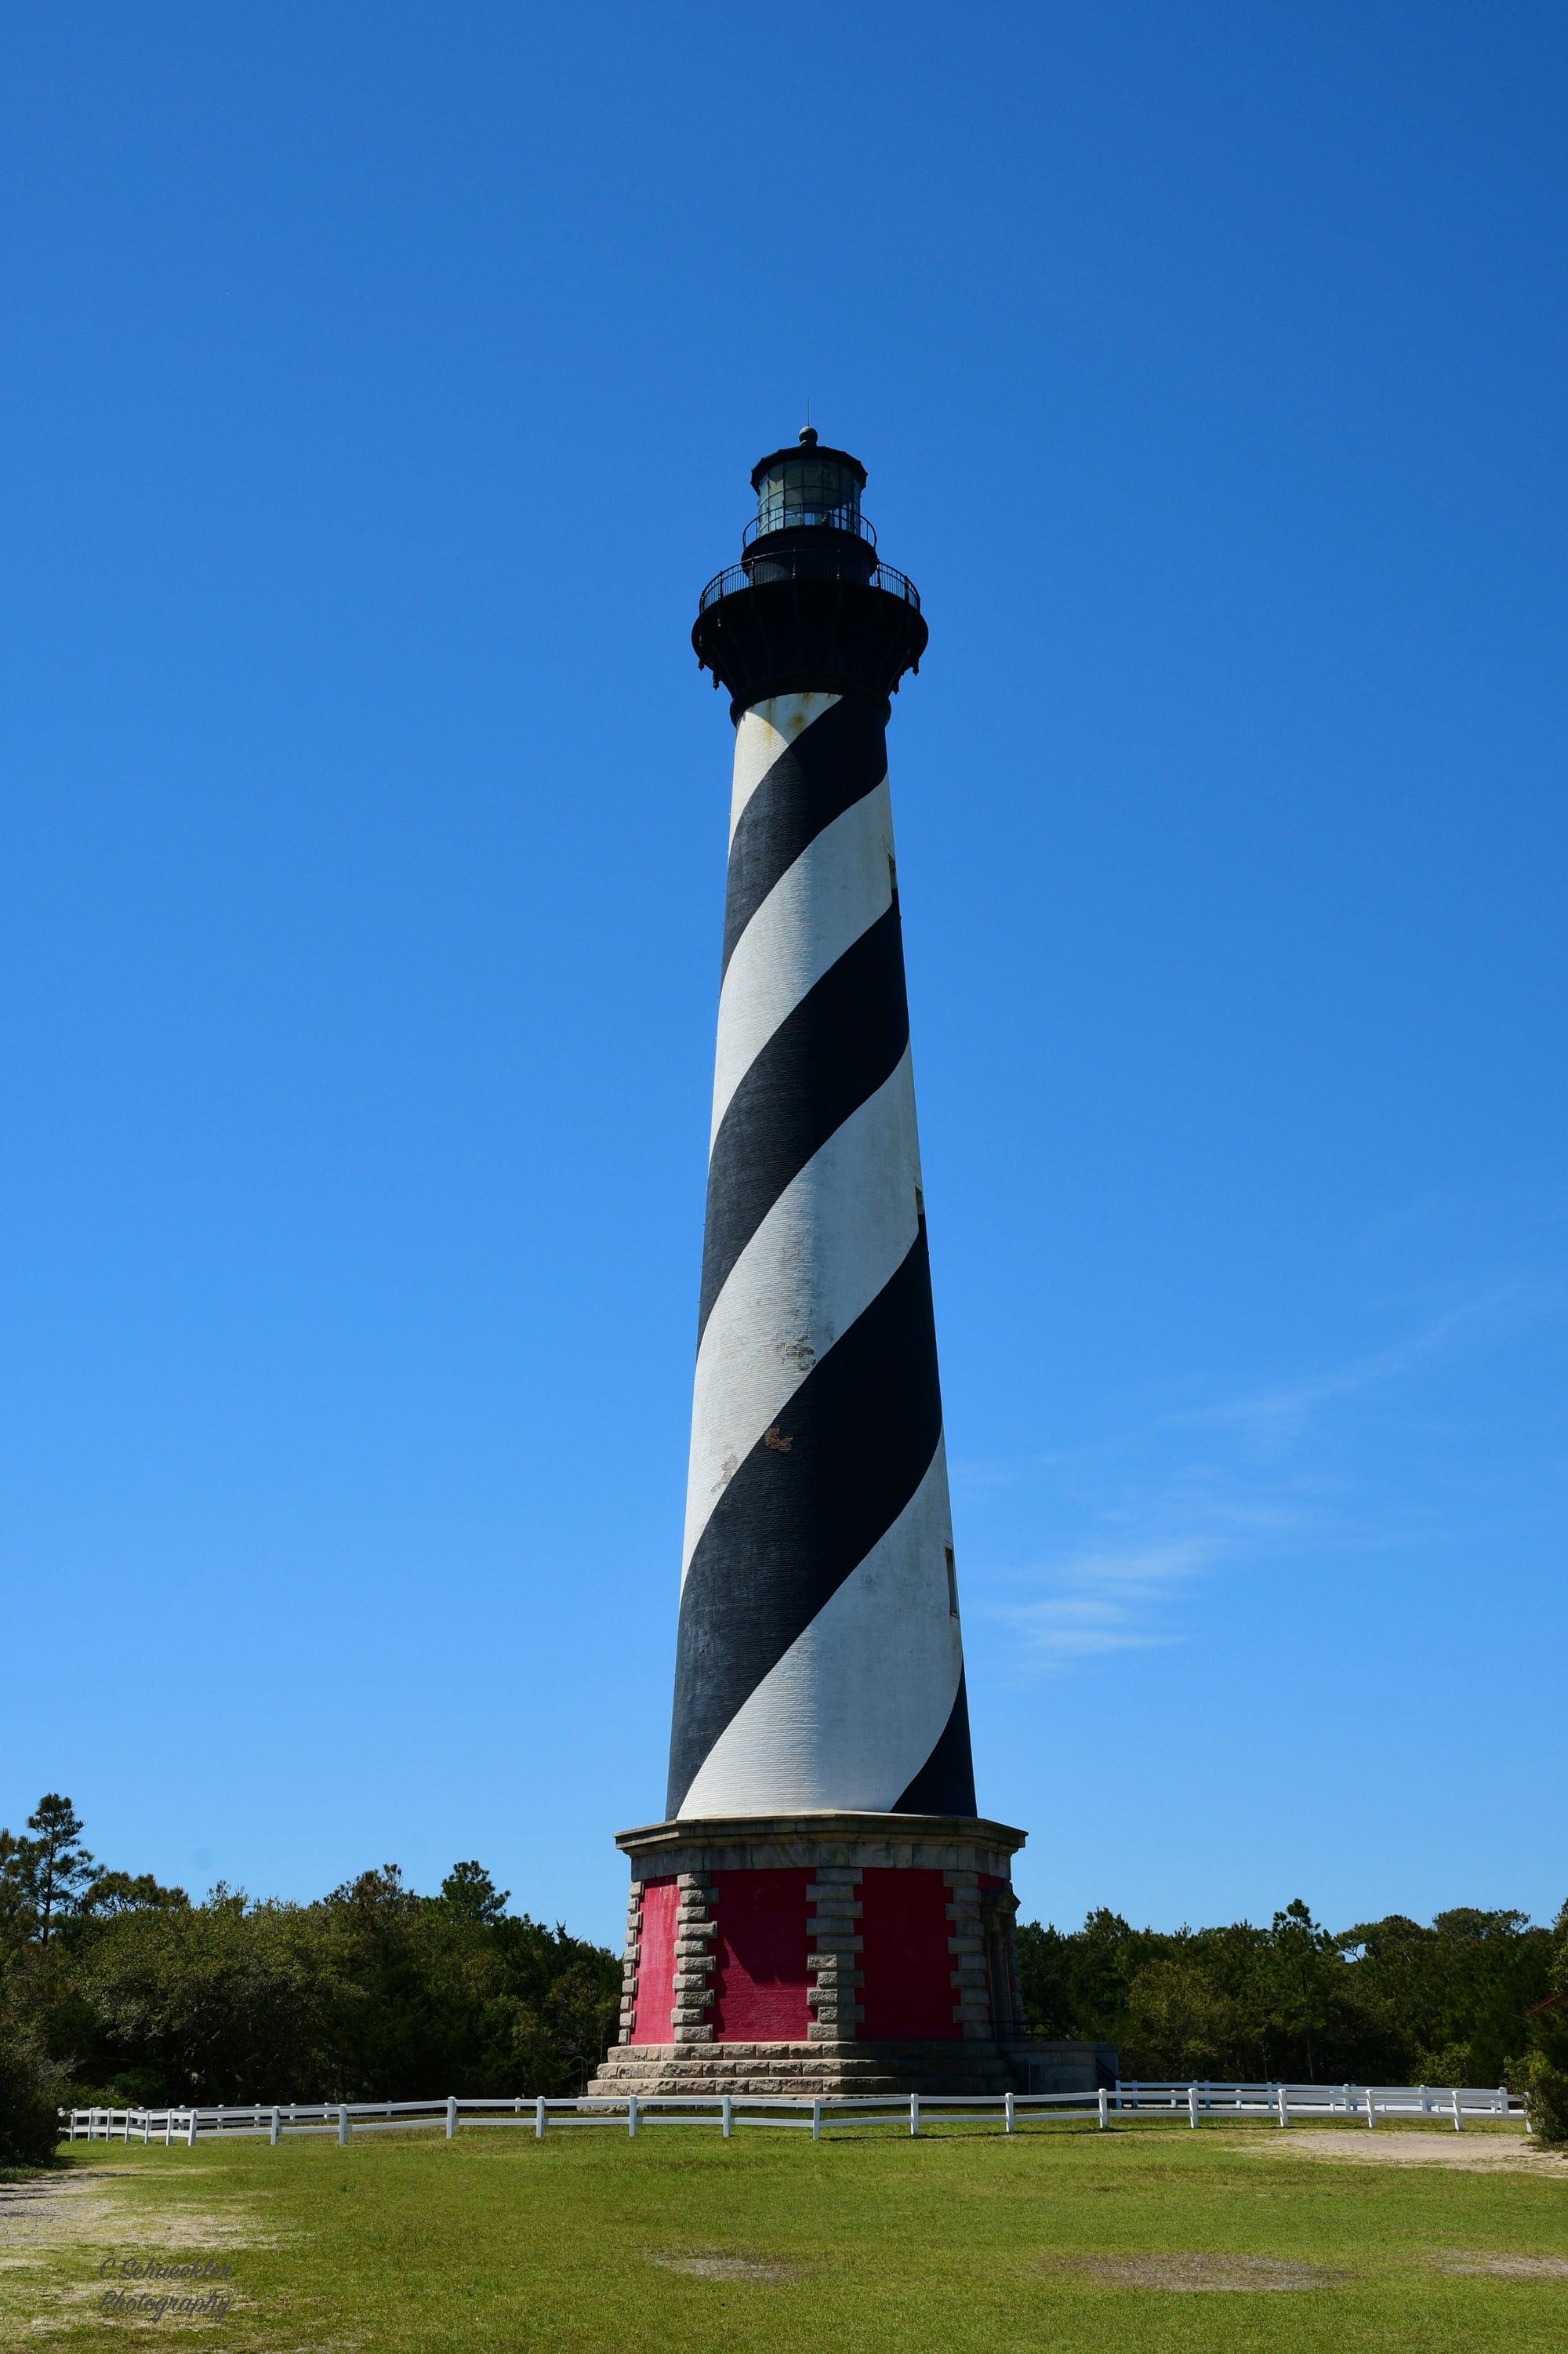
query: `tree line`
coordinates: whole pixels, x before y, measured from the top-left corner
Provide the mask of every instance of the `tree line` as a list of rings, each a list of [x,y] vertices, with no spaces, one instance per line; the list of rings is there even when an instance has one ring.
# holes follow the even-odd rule
[[[1018,1933],[1025,2016],[1033,2033],[1115,2042],[1124,2077],[1495,2085],[1521,2089],[1535,2057],[1554,2051],[1568,1987],[1568,1905],[1552,1929],[1533,1926],[1522,1912],[1459,1908],[1439,1914],[1428,1926],[1399,1914],[1330,1933],[1298,1899],[1260,1929],[1246,1923],[1168,1934],[1135,1929],[1118,1914],[1097,1910],[1075,1933],[1029,1924]]]
[[[220,1885],[197,1903],[183,1890],[97,1864],[69,1798],[48,1795],[18,1835],[0,1830],[0,2161],[48,2157],[59,2105],[577,2094],[608,2047],[617,2025],[621,1967],[615,1953],[514,1913],[478,1861],[456,1863],[434,1896],[411,1891],[394,1864],[366,1872],[310,1903],[253,1899]],[[1247,1924],[1161,1935],[1097,1910],[1075,1932],[1031,1922],[1019,1927],[1022,1994],[1031,2035],[1115,2042],[1124,2076],[1490,2084],[1531,2090],[1538,2125],[1568,2139],[1568,1905],[1550,1931],[1513,1911],[1451,1910],[1425,1926],[1398,1915],[1331,1934],[1297,1901],[1261,1929]]]
[[[434,1896],[409,1890],[396,1864],[367,1871],[310,1903],[253,1899],[221,1885],[197,1903],[184,1890],[100,1867],[82,1845],[83,1826],[64,1797],[43,1798],[21,1836],[0,1830],[0,2160],[48,2155],[58,2105],[434,2097],[450,2093],[577,2093],[607,2048],[619,2017],[620,1957],[507,1908],[509,1897],[475,1860],[456,1864]]]

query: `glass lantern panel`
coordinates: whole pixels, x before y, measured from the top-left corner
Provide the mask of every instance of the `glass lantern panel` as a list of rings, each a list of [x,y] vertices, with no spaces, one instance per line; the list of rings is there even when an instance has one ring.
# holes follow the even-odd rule
[[[764,528],[781,528],[790,525],[840,523],[853,528],[859,506],[858,482],[851,470],[830,461],[813,458],[790,458],[772,468],[759,485],[758,515]]]

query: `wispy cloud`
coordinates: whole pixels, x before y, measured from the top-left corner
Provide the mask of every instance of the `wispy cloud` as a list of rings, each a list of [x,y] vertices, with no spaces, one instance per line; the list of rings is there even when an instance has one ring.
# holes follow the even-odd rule
[[[1524,1286],[1495,1287],[1425,1322],[1389,1345],[1297,1380],[1175,1413],[1151,1414],[1137,1427],[1079,1456],[1036,1457],[1013,1466],[1018,1488],[1054,1490],[1052,1520],[1077,1523],[1079,1533],[1042,1558],[993,1571],[978,1580],[977,1603],[985,1620],[1008,1630],[1014,1666],[1026,1673],[1058,1670],[1097,1655],[1170,1648],[1184,1641],[1182,1599],[1207,1577],[1291,1554],[1382,1547],[1417,1540],[1418,1530],[1392,1528],[1385,1516],[1360,1524],[1355,1481],[1330,1475],[1313,1426],[1338,1405],[1415,1373],[1446,1351],[1486,1337]],[[1006,1465],[993,1461],[958,1467],[960,1490],[995,1495],[1009,1485]]]
[[[1234,1562],[1256,1559],[1309,1540],[1314,1513],[1286,1499],[1226,1493],[1212,1478],[1164,1494],[1134,1517],[1125,1511],[1103,1517],[1123,1524],[1102,1538],[1034,1564],[1001,1573],[987,1581],[991,1596],[982,1606],[991,1622],[1010,1628],[1018,1643],[1018,1664],[1036,1668],[1106,1652],[1168,1648],[1186,1639],[1176,1616],[1182,1592]],[[1033,1589],[1027,1599],[1001,1599],[997,1588]]]
[[[1444,1313],[1385,1349],[1361,1355],[1333,1370],[1251,1395],[1191,1410],[1171,1418],[1177,1423],[1232,1427],[1290,1437],[1301,1432],[1317,1408],[1397,1379],[1440,1353],[1519,1297],[1521,1287],[1511,1283],[1491,1290]]]
[[[1179,1635],[1159,1625],[1154,1614],[1171,1585],[1199,1575],[1211,1564],[1209,1549],[1200,1540],[1088,1553],[1036,1572],[1053,1589],[1041,1598],[1015,1605],[991,1605],[987,1616],[1013,1628],[1026,1654],[1037,1661],[1166,1646],[1181,1640]]]

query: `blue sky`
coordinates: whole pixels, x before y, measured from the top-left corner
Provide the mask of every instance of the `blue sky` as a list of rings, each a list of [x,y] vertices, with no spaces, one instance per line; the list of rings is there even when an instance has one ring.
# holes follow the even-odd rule
[[[1532,5],[887,7],[79,5],[5,16],[3,298],[4,1224],[0,1550],[8,1640],[0,1820],[62,1787],[113,1863],[302,1897],[388,1858],[422,1886],[476,1854],[530,1911],[613,1939],[625,1875],[611,1836],[662,1804],[719,941],[730,729],[687,644],[697,588],[737,551],[752,461],[811,418],[869,465],[866,511],[926,599],[932,651],[894,707],[895,819],[981,1807],[1031,1831],[1018,1876],[1026,1911],[1067,1924],[1098,1903],[1159,1925],[1266,1914],[1298,1893],[1336,1927],[1388,1910],[1563,1903],[1560,1691],[1564,1649],[1563,286],[1568,24]]]

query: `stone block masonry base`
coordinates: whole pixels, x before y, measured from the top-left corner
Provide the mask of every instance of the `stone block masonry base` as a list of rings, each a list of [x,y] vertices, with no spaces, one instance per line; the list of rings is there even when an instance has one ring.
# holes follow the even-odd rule
[[[744,2096],[1006,2091],[1014,2080],[1005,2050],[1020,2031],[1012,1859],[1024,1834],[991,1821],[938,1817],[828,1813],[670,1822],[620,1835],[632,1867],[619,2041],[587,2090],[591,2096],[737,2094]]]

